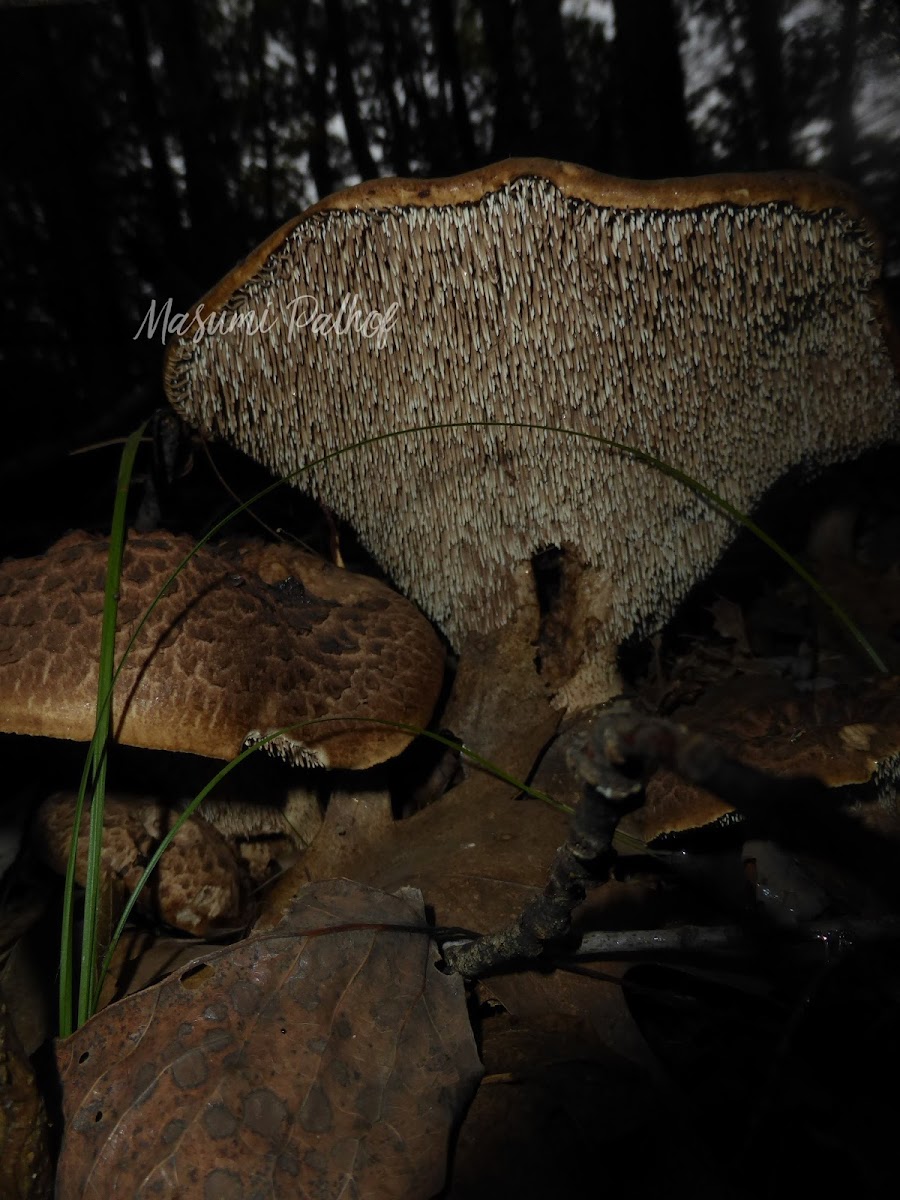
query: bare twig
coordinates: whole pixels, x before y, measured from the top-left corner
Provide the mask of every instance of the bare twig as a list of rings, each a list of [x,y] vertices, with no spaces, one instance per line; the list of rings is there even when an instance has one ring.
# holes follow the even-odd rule
[[[450,967],[469,977],[479,976],[517,959],[537,958],[548,943],[558,942],[570,931],[572,910],[584,900],[588,885],[605,881],[615,857],[611,842],[619,819],[642,802],[643,780],[630,778],[614,770],[604,777],[602,791],[593,781],[585,784],[582,797],[573,814],[568,840],[557,852],[546,887],[541,895],[528,903],[519,918],[510,925],[467,945],[446,947],[445,958]]]
[[[451,968],[474,978],[520,959],[534,959],[570,932],[572,911],[585,898],[587,887],[605,882],[615,857],[611,842],[619,819],[642,802],[645,782],[659,766],[665,766],[728,802],[786,847],[822,854],[865,872],[866,879],[897,896],[898,856],[895,849],[833,806],[826,786],[813,778],[781,778],[730,759],[716,742],[669,721],[637,715],[624,705],[612,706],[593,727],[573,739],[567,754],[569,766],[582,784],[583,794],[574,812],[568,840],[558,850],[543,894],[529,902],[513,924],[473,941],[445,945],[445,959]],[[707,927],[684,926],[678,929],[591,933],[573,952],[579,956],[642,953],[746,950],[754,939],[738,926]],[[900,937],[900,919],[885,918],[872,921],[851,920],[796,925],[791,936],[833,945],[838,940],[879,940]]]

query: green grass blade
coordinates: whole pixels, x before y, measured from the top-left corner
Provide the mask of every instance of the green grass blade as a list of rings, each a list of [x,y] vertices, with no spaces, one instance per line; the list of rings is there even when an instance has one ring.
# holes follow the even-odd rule
[[[170,585],[199,549],[239,515],[281,487],[294,482],[306,473],[344,455],[387,440],[447,429],[516,428],[538,430],[583,439],[624,454],[676,480],[705,499],[734,521],[743,526],[777,554],[806,582],[850,634],[880,673],[889,674],[887,667],[845,610],[803,566],[748,516],[692,476],[645,451],[599,435],[564,427],[521,421],[461,420],[403,428],[365,438],[321,455],[288,475],[273,482],[230,511],[210,528],[180,562],[141,618],[124,652],[114,680],[150,615]]]
[[[61,936],[59,982],[59,1035],[64,1038],[70,1036],[73,1030],[74,970],[74,911],[77,846],[88,783],[91,775],[93,740],[84,764],[78,790],[75,808],[75,820],[71,838],[64,885]]]
[[[71,1032],[74,950],[74,895],[77,846],[87,790],[92,790],[91,812],[78,1001],[78,1024],[83,1023],[93,1010],[95,999],[98,906],[101,877],[103,816],[115,654],[115,637],[124,542],[128,493],[136,455],[145,429],[144,424],[127,439],[121,458],[111,525],[98,670],[97,716],[76,802],[75,817],[64,891],[60,976],[60,1032],[62,1037]]]
[[[372,436],[324,454],[264,489],[228,514],[205,535],[200,544],[212,537],[234,517],[284,484],[294,482],[299,476],[340,456],[386,440],[445,429],[459,429],[518,428],[555,433],[567,437],[580,438],[623,454],[675,480],[704,499],[712,506],[746,529],[781,558],[812,590],[849,634],[876,669],[883,674],[889,674],[889,670],[877,652],[843,607],[809,571],[751,518],[712,489],[679,468],[642,449],[600,435],[566,427],[526,421],[459,420],[406,428]]]
[[[127,439],[121,458],[111,525],[104,597],[98,681],[96,736],[91,748],[93,785],[85,898],[85,912],[79,994],[79,1023],[84,1022],[94,1009],[97,975],[97,938],[105,793],[111,718],[119,592],[126,534],[127,501],[135,460],[146,427],[145,423]]]
[[[98,981],[98,993],[103,984],[116,948],[140,894],[161,859],[186,821],[196,812],[204,800],[234,768],[275,739],[289,733],[320,724],[351,721],[400,730],[414,736],[421,736],[454,750],[473,763],[508,784],[518,792],[541,801],[570,814],[572,810],[545,793],[531,787],[493,763],[446,736],[408,724],[372,718],[356,717],[334,716],[314,718],[275,730],[245,749],[221,768],[184,809],[160,843],[148,862],[134,890],[128,900],[111,939],[100,969]]]

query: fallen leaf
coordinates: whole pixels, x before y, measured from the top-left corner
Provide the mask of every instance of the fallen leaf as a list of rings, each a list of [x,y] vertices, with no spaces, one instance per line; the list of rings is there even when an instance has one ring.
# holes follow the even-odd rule
[[[371,846],[390,832],[394,825],[391,796],[387,791],[351,791],[336,789],[330,797],[326,818],[306,855],[262,893],[260,914],[255,925],[257,930],[271,927],[280,920],[300,888],[311,882],[344,876],[356,878],[345,869],[349,858]]]
[[[437,924],[487,932],[507,925],[544,886],[557,848],[566,838],[568,817],[535,799],[516,799],[511,787],[498,792],[495,781],[481,775],[470,778],[438,802],[405,821],[392,821],[384,797],[370,809],[364,796],[344,794],[332,798],[321,833],[308,852],[277,886],[282,888],[255,928],[266,929],[279,922],[292,893],[309,881],[341,874],[390,892],[407,885],[421,890]],[[647,1066],[646,1047],[631,1019],[618,984],[561,972],[536,969],[491,975],[488,989],[514,1014],[533,1021],[547,1014],[577,1014],[592,1022],[610,1048]],[[593,927],[641,928],[649,918],[644,912],[644,893],[640,888],[610,883],[592,893],[588,903]]]
[[[743,608],[732,600],[719,596],[711,603],[709,610],[713,620],[713,626],[716,633],[725,640],[733,642],[733,653],[735,657],[745,658],[751,656],[751,649],[747,632],[746,620]]]
[[[50,1194],[50,1160],[44,1106],[38,1091],[32,1067],[14,1031],[4,1002],[0,998],[0,1195],[6,1200],[40,1200]]]
[[[888,570],[878,566],[868,566],[852,559],[831,556],[812,561],[812,569],[818,580],[853,619],[893,673],[900,671],[900,655],[896,635],[897,618],[900,611],[900,573],[895,562]],[[850,643],[845,629],[822,604],[818,604],[816,637],[820,655],[829,654],[829,665],[839,669],[842,664],[834,661],[838,656],[847,659],[849,671],[858,670],[859,654],[847,653]]]
[[[97,1003],[98,1009],[162,981],[174,972],[181,970],[200,957],[218,950],[219,946],[198,940],[163,935],[154,929],[132,926],[127,929],[119,940],[113,953]]]
[[[629,1150],[633,1138],[662,1140],[661,1128],[670,1133],[674,1119],[666,1096],[641,1069],[612,1053],[585,1021],[573,1016],[549,1018],[529,1026],[503,1014],[485,1019],[483,1038],[484,1078],[460,1132],[448,1196],[452,1200],[514,1196],[519,1200],[574,1194],[582,1189],[596,1190],[598,1156],[603,1159],[603,1190],[634,1194],[636,1167]],[[669,1162],[660,1160],[657,1169],[656,1186],[665,1188]]]
[[[394,1200],[432,1197],[444,1182],[450,1132],[482,1073],[467,1017],[462,981],[437,971],[435,945],[419,932],[339,928],[332,934],[311,937],[308,931],[359,923],[424,924],[421,906],[340,879],[303,890],[277,929],[201,959],[179,975],[107,1009],[56,1049],[63,1089],[65,1131],[58,1175],[58,1199],[167,1196],[184,1200],[238,1197],[336,1196]]]
[[[308,850],[265,895],[255,929],[268,929],[279,922],[298,889],[315,880],[346,876],[390,892],[407,885],[421,890],[439,925],[489,932],[510,923],[546,884],[555,853],[567,837],[568,817],[540,800],[517,797],[509,784],[469,765],[466,779],[436,802],[403,821],[394,821],[388,796],[378,793],[338,793],[331,797],[322,829]],[[474,639],[463,654],[449,707],[443,718],[467,743],[511,773],[527,779],[561,719],[535,669],[533,651],[528,648],[529,616],[525,609],[520,628],[501,630],[493,645]],[[610,1049],[647,1067],[651,1061],[645,1043],[634,1024],[618,984],[544,968],[496,974],[480,988],[499,999],[510,1013],[532,1022],[549,1015],[576,1015],[589,1021]],[[644,891],[626,885],[608,884],[593,892],[587,905],[594,927],[639,928],[654,920],[644,912]],[[570,803],[578,799],[578,788],[564,762],[565,736],[560,736],[547,748],[533,783]]]
[[[18,939],[5,956],[0,974],[0,989],[15,1032],[26,1053],[32,1055],[55,1034],[58,1016],[59,933],[60,919],[57,907],[48,903],[53,894],[44,875],[40,884],[46,898],[43,911],[31,927],[22,930]]]
[[[550,688],[539,674],[535,660],[538,616],[533,600],[531,608],[522,597],[514,619],[489,635],[469,634],[462,649],[452,692],[441,721],[465,746],[520,780],[528,778],[540,753],[559,725],[561,714],[552,704]],[[503,795],[509,787],[497,778],[492,781],[464,758],[462,766],[464,776],[480,775],[482,791],[494,790]],[[522,588],[523,580],[517,577],[517,588]]]

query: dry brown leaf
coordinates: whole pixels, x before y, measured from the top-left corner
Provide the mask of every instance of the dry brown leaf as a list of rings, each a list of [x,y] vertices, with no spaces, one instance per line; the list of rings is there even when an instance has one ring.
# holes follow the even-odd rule
[[[650,1071],[656,1070],[656,1062],[633,1019],[619,983],[562,971],[547,973],[537,970],[494,975],[479,985],[479,990],[498,999],[510,1014],[529,1023],[544,1023],[548,1017],[584,1020],[605,1047]],[[640,883],[621,883],[611,880],[589,893],[576,918],[583,929],[632,929],[654,924],[656,904],[654,887]],[[534,786],[573,808],[580,800],[581,786],[568,765],[566,752],[572,740],[591,727],[596,717],[590,711],[569,720],[547,749],[533,778]],[[627,964],[605,962],[596,965],[605,974],[620,980],[627,970]]]
[[[567,1194],[575,1182],[595,1188],[598,1153],[604,1160],[604,1191],[618,1181],[627,1193],[635,1168],[626,1149],[619,1149],[622,1139],[641,1131],[643,1137],[659,1135],[660,1123],[671,1124],[663,1096],[646,1074],[610,1051],[582,1019],[571,1016],[552,1018],[529,1025],[500,1014],[485,1021],[483,1039],[485,1076],[460,1132],[449,1195],[454,1200],[509,1196],[528,1199]],[[663,1183],[662,1163],[658,1182]]]
[[[709,606],[715,632],[721,637],[733,643],[733,655],[737,658],[745,658],[751,656],[751,650],[747,630],[746,620],[743,608],[737,603],[720,595]]]
[[[162,981],[168,976],[183,969],[195,960],[220,948],[216,945],[197,940],[161,935],[154,929],[129,927],[117,943],[97,1003],[98,1009]]]
[[[40,880],[35,879],[28,885],[42,888],[47,900],[43,912],[30,928],[24,929],[4,960],[0,977],[0,989],[16,1034],[26,1053],[32,1055],[55,1034],[58,1017],[58,990],[60,921],[58,906],[50,902],[54,895],[54,889],[48,888],[45,872],[41,871]]]
[[[482,1073],[468,1021],[461,980],[435,970],[436,948],[420,933],[344,929],[325,936],[306,936],[304,931],[364,922],[423,925],[421,907],[341,879],[305,889],[276,930],[205,957],[183,973],[105,1010],[57,1048],[66,1125],[58,1176],[58,1199],[167,1196],[185,1200],[238,1197],[341,1196],[380,1200],[432,1197],[441,1187],[445,1173],[449,1134]]]
[[[900,672],[900,651],[895,633],[900,609],[900,573],[896,564],[889,569],[875,568],[847,558],[832,556],[812,562],[812,569],[818,580],[851,616],[893,672]],[[829,668],[840,669],[841,663],[835,661],[836,657],[847,658],[849,670],[858,669],[858,659],[843,627],[823,605],[818,605],[816,638],[821,654],[829,651]]]
[[[0,1195],[5,1200],[40,1200],[50,1194],[50,1163],[45,1112],[31,1065],[20,1044],[8,1015],[5,1003],[0,998]]]
[[[480,932],[492,931],[511,921],[544,885],[557,847],[566,839],[567,816],[534,799],[517,799],[509,787],[498,791],[495,780],[475,775],[438,802],[405,821],[391,822],[385,801],[369,810],[363,797],[346,795],[332,799],[320,836],[294,869],[284,877],[256,928],[268,928],[278,920],[291,893],[310,880],[342,874],[391,892],[406,884],[420,889],[439,926],[460,926]],[[646,1046],[634,1026],[618,985],[557,971],[550,974],[536,970],[492,975],[489,989],[512,1014],[533,1021],[549,1014],[577,1014],[591,1022],[611,1049],[647,1065]],[[642,926],[643,893],[626,885],[609,884],[594,892],[589,902],[592,920],[602,923],[607,917],[617,929]]]
[[[439,887],[452,898],[440,905],[439,922],[487,929],[514,916],[537,887],[543,886],[553,853],[565,835],[565,817],[534,800],[518,803],[509,785],[466,762],[465,781],[435,803],[401,823],[393,820],[390,798],[386,793],[334,793],[324,823],[307,853],[265,894],[256,929],[269,928],[281,918],[299,888],[315,880],[343,875],[392,891],[403,885]],[[461,657],[453,692],[441,721],[466,745],[520,779],[529,777],[537,757],[559,724],[560,714],[552,708],[549,692],[537,674],[531,640],[537,636],[539,614],[523,600],[515,621],[491,638],[471,637]],[[427,903],[438,904],[434,896],[426,894]]]
[[[565,838],[567,817],[538,801],[517,798],[509,786],[498,792],[495,781],[479,775],[460,785],[435,804],[403,821],[391,821],[383,800],[369,812],[365,797],[345,793],[332,798],[321,832],[306,855],[274,887],[267,910],[257,923],[257,928],[269,928],[280,919],[294,892],[308,882],[341,874],[391,892],[404,885],[420,887],[441,925],[462,925],[483,931],[510,920],[544,883],[556,848]],[[368,818],[360,822],[361,811]]]
[[[353,791],[335,790],[330,797],[326,818],[306,855],[260,895],[261,911],[254,929],[269,928],[279,920],[299,889],[312,881],[346,876],[356,878],[346,870],[348,857],[360,853],[390,832],[394,824],[391,796],[387,791]]]
[[[331,797],[323,826],[308,852],[264,895],[256,929],[270,928],[283,914],[297,890],[312,881],[344,875],[391,892],[404,885],[420,888],[439,925],[490,932],[510,922],[545,885],[556,850],[566,837],[568,817],[538,800],[517,798],[510,785],[470,766],[466,780],[433,804],[408,819],[395,822],[387,795],[346,793]],[[536,671],[528,638],[536,632],[536,616],[523,605],[518,622],[492,640],[472,638],[462,656],[452,698],[443,720],[475,750],[521,778],[530,777],[535,763],[561,719]],[[577,1015],[591,1023],[608,1047],[646,1066],[650,1057],[617,984],[565,973],[533,970],[491,976],[489,990],[513,1014],[533,1022],[549,1015]],[[638,889],[612,884],[596,890],[589,902],[592,920],[621,929],[643,925],[643,896]],[[565,741],[561,738],[546,751],[534,783],[573,803],[578,794],[564,761]]]
[[[0,925],[0,961],[4,958],[40,919],[46,910],[49,902],[45,881],[36,882],[30,878],[27,885],[23,890],[8,889],[0,904],[0,914],[2,918]]]
[[[526,779],[534,767],[535,761],[558,727],[561,713],[552,706],[550,689],[537,671],[536,662],[539,616],[530,572],[523,569],[515,575],[519,603],[514,620],[489,635],[470,634],[461,653],[453,689],[441,722],[468,748],[501,767],[515,778]],[[484,792],[491,786],[502,795],[508,785],[481,777]],[[473,768],[463,761],[463,772],[470,775]]]

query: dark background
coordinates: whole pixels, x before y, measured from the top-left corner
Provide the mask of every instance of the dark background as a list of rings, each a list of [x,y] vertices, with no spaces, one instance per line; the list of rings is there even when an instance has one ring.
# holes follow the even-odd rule
[[[0,501],[5,516],[0,553],[34,552],[72,525],[104,526],[118,454],[114,444],[72,458],[70,452],[120,438],[162,403],[160,339],[134,338],[152,297],[182,311],[267,233],[320,196],[359,179],[389,174],[448,175],[510,155],[545,155],[637,177],[795,166],[828,170],[860,187],[886,232],[889,276],[900,276],[900,5],[893,0],[520,0],[85,0],[73,3],[0,3],[2,270]]]

